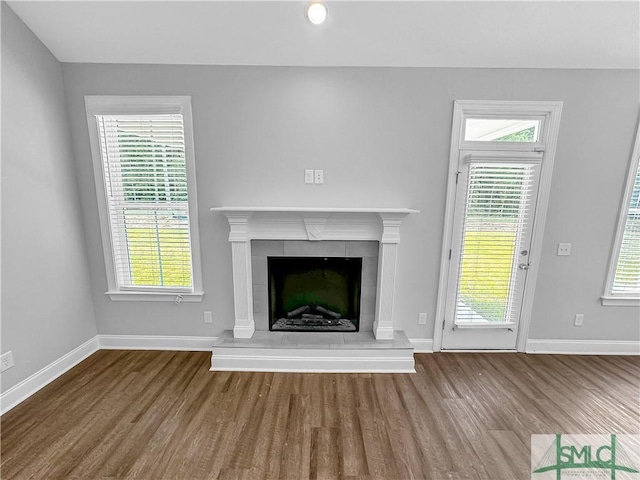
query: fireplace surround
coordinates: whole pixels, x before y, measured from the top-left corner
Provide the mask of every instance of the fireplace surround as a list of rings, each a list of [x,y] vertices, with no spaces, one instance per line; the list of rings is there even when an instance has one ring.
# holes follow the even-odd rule
[[[234,308],[235,314],[233,333],[234,338],[251,338],[255,330],[252,266],[252,240],[274,240],[293,241],[312,244],[323,241],[364,242],[379,241],[376,276],[374,317],[372,329],[377,340],[391,340],[394,336],[393,304],[395,284],[395,277],[401,222],[407,215],[420,212],[406,208],[374,208],[270,207],[214,207],[210,211],[224,214],[229,222],[233,273]]]

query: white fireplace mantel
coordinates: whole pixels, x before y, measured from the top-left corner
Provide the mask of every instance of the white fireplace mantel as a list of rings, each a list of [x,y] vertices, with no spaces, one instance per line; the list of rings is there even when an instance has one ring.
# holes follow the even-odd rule
[[[324,240],[367,241],[375,240],[380,242],[378,265],[375,318],[373,328],[376,339],[393,339],[393,304],[395,284],[395,274],[401,222],[408,215],[420,212],[409,208],[346,208],[314,207],[239,207],[213,207],[210,211],[225,214],[230,226],[229,240],[232,246],[235,322],[233,332],[235,338],[251,338],[255,330],[253,315],[253,302],[251,268],[251,240],[297,240],[320,241]]]

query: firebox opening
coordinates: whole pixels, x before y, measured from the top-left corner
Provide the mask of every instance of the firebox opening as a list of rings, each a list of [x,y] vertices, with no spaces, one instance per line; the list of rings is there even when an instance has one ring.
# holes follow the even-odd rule
[[[273,331],[332,331],[355,332],[359,331],[362,266],[362,258],[342,257],[268,257],[269,329]]]

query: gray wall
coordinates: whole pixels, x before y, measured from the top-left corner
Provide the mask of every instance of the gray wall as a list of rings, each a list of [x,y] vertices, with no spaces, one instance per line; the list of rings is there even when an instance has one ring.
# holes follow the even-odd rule
[[[232,205],[412,207],[423,211],[405,220],[399,257],[395,319],[411,338],[432,338],[436,304],[453,99],[562,100],[564,106],[530,338],[639,340],[638,308],[600,306],[617,213],[630,156],[638,112],[638,71],[453,69],[397,68],[316,68],[188,66],[141,66],[64,64],[63,69],[75,149],[99,332],[107,334],[216,335],[233,325],[233,311],[230,250],[227,221],[221,215],[208,212],[211,206]],[[113,303],[104,295],[106,284],[83,96],[89,94],[191,94],[194,119],[198,199],[205,297],[203,304],[141,303]],[[304,168],[324,169],[325,185],[312,187],[303,183]],[[555,256],[557,242],[573,242],[571,257]],[[214,311],[214,325],[202,324],[203,310]],[[575,312],[585,313],[585,326],[572,327]],[[427,327],[417,325],[417,312],[428,312]]]
[[[1,5],[2,49],[2,226],[2,352],[13,351],[15,367],[2,373],[1,391],[5,391],[96,335],[97,331],[90,288],[87,256],[63,86],[61,65],[3,1]]]

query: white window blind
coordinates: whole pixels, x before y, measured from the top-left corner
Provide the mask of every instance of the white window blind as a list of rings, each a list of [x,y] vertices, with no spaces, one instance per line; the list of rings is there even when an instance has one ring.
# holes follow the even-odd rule
[[[115,276],[118,291],[137,290],[189,292],[193,291],[193,277],[184,132],[183,118],[181,114],[156,114],[152,115],[96,115],[103,171]]]
[[[458,240],[460,259],[455,320],[456,324],[499,322],[504,323],[517,322],[519,311],[515,305],[519,302],[517,271],[521,247],[526,236],[525,227],[534,214],[532,199],[534,193],[537,164],[523,164],[475,163],[469,164],[465,208],[461,236]]]
[[[636,168],[635,177],[632,189],[630,202],[627,209],[615,272],[612,284],[611,291],[612,295],[621,295],[640,296],[640,169]]]

